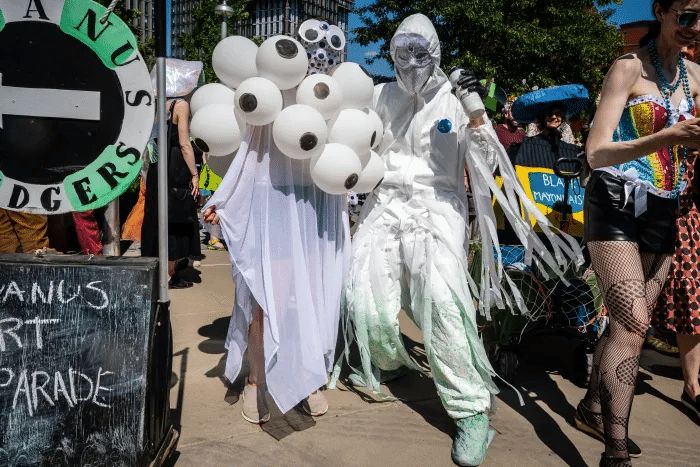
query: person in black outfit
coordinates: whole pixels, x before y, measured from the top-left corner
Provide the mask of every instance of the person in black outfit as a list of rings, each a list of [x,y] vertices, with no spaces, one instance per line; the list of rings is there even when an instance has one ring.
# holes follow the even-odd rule
[[[564,116],[564,107],[555,104],[545,112],[537,115],[536,122],[541,132],[537,136],[525,137],[521,144],[512,144],[508,153],[514,165],[533,167],[540,167],[553,169],[556,160],[563,157],[568,158],[576,158],[580,148],[573,144],[562,141],[558,128],[562,125]]]
[[[194,149],[190,141],[189,128],[190,107],[186,99],[168,101],[168,131],[169,151],[166,158],[158,158],[168,163],[168,274],[170,278],[169,288],[183,288],[193,286],[191,282],[182,280],[176,275],[177,271],[187,267],[190,256],[200,255],[198,222],[196,202],[199,195],[199,176],[196,166]],[[157,169],[159,161],[150,165],[146,180],[146,188],[144,218],[142,230],[141,256],[158,256],[158,182]]]

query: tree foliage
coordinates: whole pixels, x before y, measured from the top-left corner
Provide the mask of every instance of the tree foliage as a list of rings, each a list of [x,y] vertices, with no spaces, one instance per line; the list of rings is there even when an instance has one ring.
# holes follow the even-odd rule
[[[193,27],[191,32],[182,34],[178,39],[178,43],[185,51],[185,60],[198,60],[203,62],[206,82],[218,82],[212,66],[212,55],[215,47],[221,39],[221,17],[213,12],[221,0],[203,0],[202,2],[194,6],[191,11]],[[228,35],[235,34],[235,23],[248,17],[245,0],[234,0],[227,3],[235,12],[228,18],[227,27]]]
[[[492,78],[510,94],[519,95],[537,86],[541,88],[570,83],[583,84],[595,93],[602,83],[605,71],[622,49],[623,35],[606,21],[614,11],[609,6],[622,0],[416,0],[409,2],[398,0],[375,0],[372,4],[356,9],[362,25],[353,31],[356,35],[355,41],[364,47],[375,42],[381,44],[380,53],[367,61],[370,65],[374,60],[382,58],[390,62],[389,47],[390,40],[402,19],[414,13],[423,13],[433,21],[441,41],[442,59],[441,67],[447,72],[455,65],[474,70],[485,78]]]

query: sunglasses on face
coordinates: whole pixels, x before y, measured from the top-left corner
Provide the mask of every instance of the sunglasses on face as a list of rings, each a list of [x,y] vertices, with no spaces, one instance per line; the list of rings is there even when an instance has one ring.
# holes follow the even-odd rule
[[[677,13],[677,21],[679,26],[684,27],[693,27],[696,23],[698,19],[699,13],[694,10],[677,10],[671,7],[670,9]]]

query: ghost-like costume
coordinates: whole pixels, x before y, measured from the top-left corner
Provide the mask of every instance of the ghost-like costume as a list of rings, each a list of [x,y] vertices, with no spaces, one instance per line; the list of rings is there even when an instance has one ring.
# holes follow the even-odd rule
[[[239,374],[248,341],[248,330],[258,303],[264,312],[264,360],[267,389],[283,414],[325,384],[332,369],[337,338],[342,286],[348,267],[350,244],[346,195],[329,195],[315,186],[310,176],[310,160],[294,160],[282,154],[273,142],[272,124],[263,126],[248,126],[239,150],[219,187],[205,207],[215,206],[220,220],[221,233],[227,244],[233,268],[236,297],[226,341],[228,352],[225,375],[232,382]],[[282,92],[285,107],[295,103],[296,88]]]
[[[495,375],[478,334],[474,296],[486,314],[492,303],[518,305],[509,301],[501,265],[492,252],[497,239],[490,194],[493,190],[526,248],[528,259],[553,271],[566,264],[566,257],[576,258],[579,252],[573,239],[564,241],[545,228],[553,249],[551,255],[532,230],[528,221],[521,219],[517,196],[526,197],[488,119],[479,128],[469,128],[469,121],[446,76],[440,69],[440,46],[434,27],[424,15],[413,15],[402,22],[391,43],[391,52],[397,71],[397,82],[376,85],[372,106],[384,124],[384,137],[377,151],[386,164],[384,181],[369,196],[363,208],[353,240],[352,260],[344,295],[346,342],[356,339],[363,365],[355,370],[354,378],[378,392],[383,371],[393,371],[403,366],[419,369],[409,356],[403,344],[398,318],[402,308],[422,331],[431,372],[443,405],[452,418],[461,419],[488,412],[497,389],[491,377]],[[467,235],[468,202],[463,172],[466,163],[470,185],[477,214],[483,250],[480,284],[469,276],[467,258],[469,239]],[[430,54],[431,67],[422,67],[425,56],[397,62],[397,46],[422,42]],[[496,187],[492,173],[497,166],[501,168],[505,194]],[[548,224],[533,205],[525,202],[525,209],[543,224]]]

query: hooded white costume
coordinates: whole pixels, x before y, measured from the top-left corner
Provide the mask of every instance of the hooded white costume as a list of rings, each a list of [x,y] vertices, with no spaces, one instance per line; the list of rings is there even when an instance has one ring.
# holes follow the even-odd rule
[[[557,263],[520,215],[515,193],[525,197],[507,157],[489,121],[477,128],[469,128],[469,121],[446,76],[440,68],[440,45],[435,29],[426,16],[414,15],[402,21],[391,43],[391,53],[396,68],[397,82],[375,86],[373,106],[384,124],[384,137],[378,150],[386,165],[385,179],[369,196],[363,208],[354,237],[351,267],[344,296],[347,312],[346,332],[354,332],[361,353],[362,369],[354,370],[364,383],[379,393],[380,370],[394,371],[402,366],[418,369],[404,348],[397,315],[402,308],[423,331],[426,353],[434,381],[444,406],[451,417],[458,420],[489,412],[492,395],[498,391],[492,380],[493,372],[478,333],[472,292],[480,298],[480,306],[487,314],[493,297],[500,304],[509,299],[502,292],[500,262],[494,261],[493,246],[497,240],[491,201],[492,189],[528,250],[528,257],[546,262],[556,271]],[[465,163],[468,168],[471,189],[478,217],[483,246],[483,272],[480,287],[471,279],[467,267],[467,223],[468,203],[463,181]],[[554,246],[554,256],[564,265],[562,250],[574,258],[579,250],[573,245],[567,245],[546,229]],[[500,166],[508,197],[497,188],[492,175],[495,166]],[[537,215],[535,206],[526,205],[527,210]]]
[[[468,203],[463,181],[463,172],[467,153],[471,148],[477,157],[494,166],[495,156],[487,145],[470,144],[484,128],[467,129],[468,119],[447,78],[439,67],[440,57],[439,42],[432,24],[423,16],[414,15],[403,22],[396,34],[417,34],[426,40],[432,64],[418,93],[410,93],[410,87],[420,85],[421,78],[411,76],[411,70],[397,70],[398,82],[376,86],[372,106],[384,123],[384,137],[377,151],[385,161],[386,170],[383,182],[368,198],[363,208],[353,240],[353,256],[345,297],[361,352],[365,381],[377,391],[379,387],[378,369],[395,370],[404,365],[417,368],[404,349],[398,322],[398,312],[403,308],[423,331],[427,355],[435,382],[444,405],[452,418],[459,419],[487,411],[491,405],[490,395],[499,392],[490,378],[494,373],[479,338],[475,321],[476,313],[469,288],[465,236]],[[395,57],[395,41],[392,41],[392,57]]]
[[[264,360],[267,389],[283,414],[327,382],[327,377],[332,368],[337,337],[342,287],[349,263],[350,245],[347,205],[344,195],[331,195],[322,191],[313,183],[310,173],[310,159],[297,160],[284,156],[273,142],[272,124],[262,126],[248,126],[239,150],[219,187],[205,207],[215,206],[232,261],[236,297],[226,342],[228,353],[225,375],[232,382],[240,372],[243,356],[248,344],[248,330],[258,303],[264,312]],[[285,107],[295,103],[296,88],[282,92]]]

